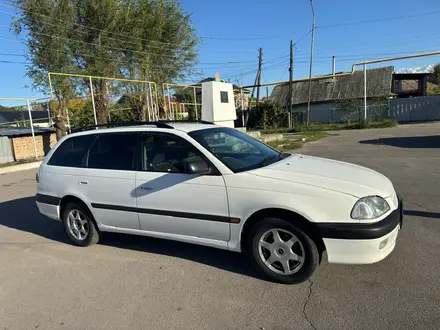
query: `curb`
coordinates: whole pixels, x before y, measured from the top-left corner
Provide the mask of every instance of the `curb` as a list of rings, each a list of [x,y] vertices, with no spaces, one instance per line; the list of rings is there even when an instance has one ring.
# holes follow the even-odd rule
[[[42,161],[38,161],[40,162],[25,163],[25,164],[14,165],[6,167],[0,168],[0,175],[8,173],[26,170],[38,168],[41,165]]]

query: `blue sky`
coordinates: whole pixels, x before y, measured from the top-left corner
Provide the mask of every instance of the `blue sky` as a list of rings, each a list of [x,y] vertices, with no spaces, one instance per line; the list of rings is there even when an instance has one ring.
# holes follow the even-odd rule
[[[263,47],[263,69],[262,82],[268,82],[288,79],[288,59],[290,38],[298,42],[295,47],[294,70],[294,78],[308,77],[311,34],[310,33],[312,18],[309,0],[224,0],[220,1],[206,0],[182,0],[182,6],[187,12],[192,13],[193,23],[202,41],[198,66],[203,76],[212,76],[218,71],[223,79],[229,79],[236,84],[240,77],[240,64],[226,62],[242,62],[244,85],[252,84],[256,74],[258,47]],[[438,28],[440,20],[440,1],[436,0],[372,0],[368,1],[352,0],[314,0],[316,18],[314,75],[330,73],[332,56],[336,56],[336,71],[349,71],[353,63],[357,61],[429,51],[440,50],[440,32]],[[0,92],[0,97],[43,97],[26,86],[31,84],[25,76],[25,66],[19,63],[2,63],[1,61],[24,62],[24,57],[0,55]],[[24,54],[26,49],[9,29],[13,9],[8,7],[9,0],[0,0],[0,53]],[[396,70],[405,67],[413,67],[440,62],[440,56],[377,64],[371,67],[394,65]],[[196,77],[189,77],[189,82]]]

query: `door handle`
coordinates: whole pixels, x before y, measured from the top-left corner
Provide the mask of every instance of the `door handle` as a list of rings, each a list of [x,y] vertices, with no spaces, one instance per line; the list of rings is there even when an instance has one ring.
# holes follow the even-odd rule
[[[140,186],[140,189],[143,190],[153,190],[153,188],[146,186]]]
[[[79,181],[77,182],[81,185],[86,185],[89,183],[86,181]]]

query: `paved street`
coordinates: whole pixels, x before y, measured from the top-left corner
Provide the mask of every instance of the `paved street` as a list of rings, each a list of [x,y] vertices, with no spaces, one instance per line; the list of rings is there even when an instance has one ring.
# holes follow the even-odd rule
[[[405,202],[405,222],[395,250],[388,258],[378,264],[363,266],[329,265],[325,259],[310,282],[294,286],[275,284],[260,279],[244,256],[214,249],[142,237],[107,235],[100,244],[87,248],[74,247],[66,242],[61,223],[40,216],[34,203],[35,170],[0,175],[0,329],[250,329],[440,329],[440,323],[440,165],[440,123],[397,126],[398,128],[344,131],[307,145],[299,152],[352,162],[376,169],[391,178]]]

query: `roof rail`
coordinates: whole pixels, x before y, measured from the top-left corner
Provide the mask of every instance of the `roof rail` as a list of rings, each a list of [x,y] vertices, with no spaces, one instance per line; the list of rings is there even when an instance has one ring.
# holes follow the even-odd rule
[[[132,122],[110,122],[106,124],[91,125],[82,127],[75,128],[71,130],[73,133],[96,129],[99,128],[103,128],[120,127],[129,126],[150,125],[155,126],[159,128],[164,128],[173,129],[173,127],[165,122],[159,121],[134,121]]]
[[[211,125],[215,125],[215,123],[207,121],[201,120],[162,120],[158,122],[165,123],[195,123]]]
[[[198,120],[161,120],[157,121],[144,121],[122,122],[110,122],[106,124],[93,125],[76,128],[71,130],[73,133],[102,128],[120,127],[129,126],[149,125],[156,126],[157,128],[161,128],[174,129],[170,124],[175,123],[195,123],[211,125],[216,125],[213,123],[208,121]]]

